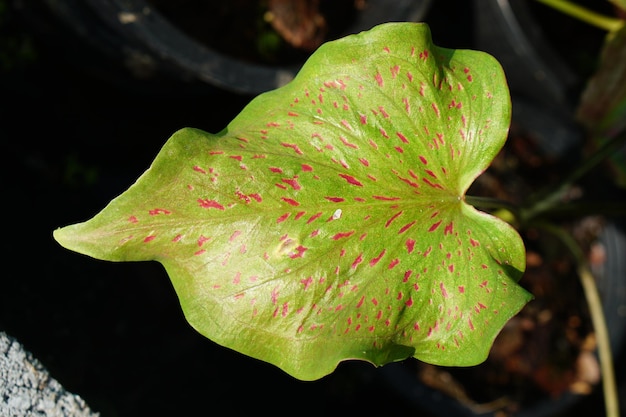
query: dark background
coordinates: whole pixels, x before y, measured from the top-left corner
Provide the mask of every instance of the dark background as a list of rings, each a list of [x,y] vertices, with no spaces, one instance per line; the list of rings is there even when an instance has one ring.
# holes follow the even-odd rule
[[[0,130],[2,156],[0,168],[3,267],[0,291],[0,329],[22,342],[66,389],[82,396],[102,417],[188,415],[231,413],[317,414],[344,413],[367,415],[426,415],[390,387],[376,370],[364,363],[343,363],[335,373],[315,382],[298,382],[274,367],[220,347],[196,333],[186,324],[167,276],[158,263],[105,263],[65,251],[51,239],[54,228],[88,219],[129,186],[145,170],[166,140],[178,129],[189,126],[217,133],[236,115],[253,96],[221,90],[201,82],[183,82],[166,74],[157,74],[147,79],[134,77],[121,63],[110,60],[46,12],[39,1],[0,1],[0,99],[2,103]],[[472,47],[471,9],[453,0],[436,0],[427,18],[438,46]],[[600,389],[566,415],[601,415],[603,406]],[[625,363],[620,355],[618,367]]]

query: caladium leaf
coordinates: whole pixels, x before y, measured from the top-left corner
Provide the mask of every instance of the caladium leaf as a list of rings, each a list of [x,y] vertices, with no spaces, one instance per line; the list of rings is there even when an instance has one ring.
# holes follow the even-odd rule
[[[360,359],[379,365],[413,356],[427,362],[444,365],[476,365],[484,360],[499,329],[532,297],[517,283],[525,267],[524,245],[516,231],[503,221],[475,209],[464,201],[464,193],[475,178],[486,169],[507,138],[511,102],[501,66],[489,55],[475,51],[444,49],[433,45],[427,24],[390,23],[322,45],[290,84],[257,97],[221,132],[215,135],[186,127],[171,137],[146,173],[138,181],[91,220],[56,230],[53,236],[65,247],[100,259],[114,261],[155,260],[165,265],[188,321],[200,333],[222,345],[274,364],[301,380],[313,380],[331,373],[341,360]]]

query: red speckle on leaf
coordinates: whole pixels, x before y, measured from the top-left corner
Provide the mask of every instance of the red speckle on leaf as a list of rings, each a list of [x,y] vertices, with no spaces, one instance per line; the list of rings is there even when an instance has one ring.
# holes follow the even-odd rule
[[[454,272],[454,264],[450,264],[448,267],[449,272]]]
[[[440,111],[436,103],[432,103],[431,106],[431,107],[435,113],[435,114],[439,119],[440,115]]]
[[[348,231],[350,232],[341,232],[336,234],[331,238],[334,240],[338,240],[344,238],[346,238],[354,234],[356,232],[352,231]]]
[[[370,260],[369,265],[371,267],[375,266],[381,259],[385,254],[387,250],[383,249],[380,254],[376,257]]]
[[[293,199],[285,197],[282,197],[281,199],[288,204],[292,206],[299,206],[300,204],[300,203]]]
[[[369,161],[365,158],[359,158],[359,162],[366,167],[369,167]]]
[[[306,164],[302,164],[301,167],[302,171],[306,172],[310,172],[313,171],[313,167],[310,165]]]
[[[425,61],[427,60],[429,56],[429,51],[427,50],[425,50],[419,53],[419,58]]]
[[[402,199],[399,197],[379,196],[376,195],[375,194],[372,198],[383,201],[396,201]]]
[[[172,214],[172,212],[168,210],[164,209],[153,209],[155,210],[150,210],[148,213],[149,215],[154,216],[161,214]]]
[[[388,269],[392,269],[399,264],[400,260],[398,258],[394,258],[396,259],[391,260],[388,266]]]
[[[200,255],[206,252],[206,250],[205,249],[201,249],[197,251],[193,254],[196,256]]]
[[[294,220],[297,220],[301,218],[305,213],[306,215],[306,212],[305,211],[302,211],[298,212],[294,218]]]
[[[351,131],[352,129],[352,128],[348,122],[345,119],[341,121],[341,124],[347,129]],[[347,108],[344,104],[344,109],[347,110]]]
[[[420,155],[419,158],[421,162],[425,165],[429,164],[428,163],[427,159],[424,156]]]
[[[470,238],[470,243],[473,247],[477,247],[480,246],[480,243],[472,238]]]
[[[383,137],[388,139],[389,137],[389,136],[384,128],[380,128],[379,131],[380,133]]]
[[[411,307],[413,304],[413,300],[414,299],[410,298],[405,302],[405,304],[407,307]]]
[[[411,270],[406,270],[402,282],[404,283],[408,282],[408,280],[412,274],[413,271]]]
[[[200,207],[208,209],[215,208],[215,209],[224,210],[224,206],[220,204],[216,201],[215,200],[203,199],[198,199],[197,202],[199,203]]]
[[[378,85],[382,88],[384,86],[384,82],[381,74],[379,73],[381,72],[377,72],[375,76],[375,79]]]
[[[424,257],[426,257],[430,254],[432,250],[432,246],[429,246],[423,254]]]
[[[416,241],[413,239],[409,239],[411,238],[407,239],[405,243],[407,250],[409,254],[413,252],[414,250]]]
[[[302,187],[301,186],[298,181],[298,176],[296,176],[292,178],[285,178],[281,179],[281,181],[289,185],[295,190],[301,190]]]
[[[349,147],[354,149],[358,149],[358,146],[355,144],[348,141],[345,137],[341,136],[340,135],[340,139],[343,144]]]
[[[451,222],[449,224],[445,226],[444,233],[444,235],[448,235],[452,234],[454,230],[454,224],[455,223]]]
[[[428,230],[428,232],[432,232],[436,230],[440,225],[442,222],[441,220],[431,225],[431,226]]]
[[[396,132],[396,134],[400,140],[404,143],[408,144],[409,142],[405,135],[400,132]]]
[[[241,162],[243,158],[241,155],[232,155],[230,156],[229,157],[229,158],[234,159]]]
[[[138,220],[136,216],[131,216],[128,218],[128,222],[133,223],[138,223]]]
[[[345,200],[344,198],[340,197],[335,197],[325,196],[327,197],[323,197],[327,200],[335,203],[344,202]]]
[[[372,298],[370,301],[376,306],[378,305],[378,300],[376,298]]]
[[[401,228],[399,229],[398,234],[401,234],[405,232],[413,226],[416,222],[417,221],[412,221]]]
[[[472,318],[468,318],[468,323],[470,330],[473,330],[471,331],[475,330],[473,323],[471,319]]]
[[[210,150],[209,155],[220,155],[224,153],[223,151],[211,151]]]
[[[204,174],[208,173],[205,170],[198,166],[193,166],[193,170],[200,173]]]
[[[390,218],[389,218],[385,224],[386,229],[388,227],[389,227],[394,220],[401,215],[402,215],[403,211],[400,211],[396,213]]]
[[[431,170],[425,170],[425,171],[427,174],[435,179],[439,179],[438,178],[435,173]]]
[[[341,173],[339,174],[338,174],[341,178],[345,179],[349,184],[362,187],[364,185],[354,177],[350,175]]]
[[[286,143],[284,142],[280,145],[284,147],[291,148],[296,153],[300,155],[304,154],[303,153],[297,145],[298,144]]]
[[[423,178],[422,181],[428,185],[433,188],[439,189],[443,189],[443,188],[440,184],[436,184],[432,182],[428,179],[427,178]]]
[[[401,300],[403,298],[403,294],[400,290],[400,293],[399,291],[396,297],[397,300]]]
[[[235,230],[231,235],[229,239],[229,242],[233,242],[242,232],[238,230]]]
[[[146,243],[147,243],[155,239],[157,237],[154,235],[150,235],[145,238],[144,238],[143,242]]]
[[[322,213],[323,212],[317,212],[317,213],[313,215],[308,219],[306,223],[309,224],[311,223],[320,217],[321,217]]]
[[[277,173],[281,173],[284,171],[280,168],[278,167],[268,167],[268,169],[272,172]]]
[[[182,235],[180,234],[176,235],[172,240],[172,242],[177,243],[175,242],[179,242],[182,238]]]
[[[285,213],[277,218],[276,223],[280,223],[288,219],[291,213]]]
[[[361,252],[355,259],[351,265],[352,270],[353,269],[356,269],[361,262],[362,264],[363,259],[363,255]]]
[[[200,247],[206,242],[210,240],[212,238],[208,237],[206,237],[202,235],[197,239],[197,245]]]
[[[301,245],[299,245],[295,250],[296,251],[292,253],[288,256],[292,259],[301,258],[305,255],[303,254],[309,249]]]
[[[403,148],[399,146],[395,146],[394,148],[397,152],[402,153],[404,153],[404,149]]]

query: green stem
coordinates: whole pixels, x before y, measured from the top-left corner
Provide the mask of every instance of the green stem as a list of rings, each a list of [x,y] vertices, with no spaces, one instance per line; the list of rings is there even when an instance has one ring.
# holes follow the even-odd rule
[[[602,306],[602,302],[593,275],[581,249],[571,236],[564,229],[548,224],[540,224],[539,226],[558,237],[572,253],[577,263],[577,269],[586,299],[588,304],[592,322],[597,337],[598,353],[602,376],[603,390],[606,412],[606,417],[619,417],[619,407],[616,382],[615,378],[612,354],[610,344],[610,339]]]
[[[617,151],[626,141],[626,130],[622,130],[620,133],[612,137],[602,144],[592,155],[561,181],[557,184],[556,188],[552,188],[540,193],[532,200],[530,206],[520,211],[520,221],[524,224],[552,209],[562,203],[562,198],[568,191],[575,182],[594,168],[602,161],[609,156]]]
[[[537,0],[537,1],[562,12],[568,15],[578,19],[584,22],[599,28],[611,32],[618,30],[624,25],[624,21],[620,19],[603,15],[571,2],[567,0]]]

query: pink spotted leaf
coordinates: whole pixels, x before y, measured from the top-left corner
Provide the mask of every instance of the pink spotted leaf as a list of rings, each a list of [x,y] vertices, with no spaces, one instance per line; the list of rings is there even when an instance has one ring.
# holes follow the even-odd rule
[[[413,356],[433,364],[467,366],[482,363],[501,327],[527,303],[531,296],[517,283],[525,267],[524,245],[516,231],[503,221],[475,209],[464,201],[465,191],[505,144],[511,111],[508,90],[501,66],[489,55],[475,51],[445,49],[433,45],[427,24],[390,23],[321,46],[289,85],[256,97],[220,134],[185,128],[171,136],[149,169],[130,188],[89,221],[55,230],[54,237],[64,247],[102,260],[121,261],[157,260],[167,269],[188,322],[202,334],[220,344],[275,365],[301,380],[314,380],[332,372],[341,360],[360,359],[379,365]]]

